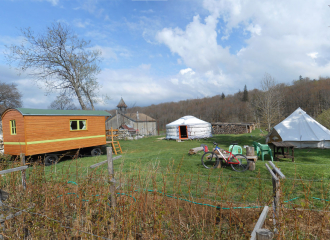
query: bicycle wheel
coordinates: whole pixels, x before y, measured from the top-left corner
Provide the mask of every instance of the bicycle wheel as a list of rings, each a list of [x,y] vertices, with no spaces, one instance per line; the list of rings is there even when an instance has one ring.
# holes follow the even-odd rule
[[[219,159],[217,155],[215,153],[211,152],[208,152],[204,153],[201,159],[202,164],[205,168],[209,169],[210,168],[217,168],[217,167],[219,164]]]
[[[232,169],[235,171],[239,172],[243,172],[247,170],[249,166],[249,164],[248,160],[245,155],[239,154],[235,154],[230,160],[230,162],[235,162],[239,161],[239,164],[231,164]]]

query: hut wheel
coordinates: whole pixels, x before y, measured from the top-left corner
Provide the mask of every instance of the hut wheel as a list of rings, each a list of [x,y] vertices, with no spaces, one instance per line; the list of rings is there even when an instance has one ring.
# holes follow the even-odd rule
[[[49,166],[58,162],[58,156],[54,154],[50,154],[52,155],[47,155],[45,158],[44,162],[45,166]]]
[[[100,148],[98,147],[96,147],[91,150],[91,155],[94,156],[98,156],[102,154],[100,153],[102,153]]]

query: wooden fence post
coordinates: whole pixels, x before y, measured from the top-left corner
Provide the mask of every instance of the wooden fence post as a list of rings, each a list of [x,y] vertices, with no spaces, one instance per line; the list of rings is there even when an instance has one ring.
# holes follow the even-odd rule
[[[261,214],[260,215],[258,220],[255,226],[253,231],[252,231],[250,240],[256,240],[257,234],[257,230],[261,229],[261,228],[263,225],[266,219],[269,209],[269,207],[267,206],[265,206]]]
[[[274,212],[274,216],[273,220],[274,226],[275,227],[274,232],[277,233],[278,231],[276,228],[276,219],[279,220],[279,216],[280,212],[279,208],[280,206],[280,182],[279,178],[285,179],[285,175],[281,172],[279,168],[276,167],[273,163],[274,162],[269,161],[269,163],[272,167],[274,169],[272,169],[265,163],[266,168],[267,168],[272,176],[273,189],[274,197],[273,204]]]
[[[4,214],[2,214],[3,212],[2,194],[2,192],[0,189],[0,207],[1,211],[0,220],[0,232],[5,232],[5,223],[4,225],[5,219]],[[4,238],[2,234],[0,234],[0,240],[3,240]]]
[[[259,240],[272,240],[274,236],[274,235],[271,231],[267,229],[261,229],[263,228],[259,229],[256,232],[256,239]]]
[[[114,210],[114,209],[116,206],[116,197],[115,186],[114,171],[113,164],[112,151],[112,147],[107,147],[107,156],[108,168],[109,180],[110,188],[109,186],[110,196],[111,206],[112,210]],[[115,213],[116,212],[112,211],[110,220],[111,222],[111,228],[113,234],[115,230]]]
[[[275,180],[276,179],[272,178],[273,188],[274,198],[273,202],[274,206],[274,212],[275,216],[274,221],[274,226],[276,226],[276,219],[278,219],[279,215],[279,209],[280,193],[279,191],[280,187],[280,183],[279,179]],[[278,177],[278,176],[274,170],[273,169],[274,174]]]
[[[27,170],[23,169],[25,170],[21,170],[22,180],[23,189],[26,190],[26,173],[25,171]],[[25,155],[26,154],[22,153],[20,155],[21,162],[21,166],[25,166]]]
[[[108,170],[109,177],[110,189],[109,188],[110,192],[111,207],[116,207],[116,197],[115,186],[114,171],[113,164],[112,151],[112,147],[107,147],[107,152]]]

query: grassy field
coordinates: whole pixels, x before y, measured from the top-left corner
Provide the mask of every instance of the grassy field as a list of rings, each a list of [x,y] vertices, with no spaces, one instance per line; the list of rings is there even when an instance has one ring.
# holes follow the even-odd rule
[[[258,129],[249,134],[235,135],[218,135],[205,140],[190,140],[181,142],[162,140],[160,135],[137,140],[125,141],[119,141],[123,150],[122,158],[114,162],[116,178],[124,182],[137,176],[145,177],[145,181],[140,178],[141,186],[145,188],[152,182],[148,177],[152,172],[156,177],[152,180],[158,190],[162,190],[165,176],[167,192],[189,196],[193,193],[191,189],[195,189],[194,196],[227,201],[261,204],[268,203],[272,193],[271,177],[265,166],[266,161],[270,160],[269,154],[265,156],[265,161],[259,159],[256,164],[256,171],[234,172],[229,165],[220,169],[205,169],[200,162],[203,152],[193,155],[188,154],[188,150],[206,143],[211,150],[213,142],[217,142],[221,148],[227,149],[232,142],[236,142],[240,145],[252,145],[253,141],[263,142],[266,133]],[[328,157],[330,153],[330,149],[295,149],[295,160],[294,164],[289,158],[274,162],[288,178],[282,181],[283,190],[285,201],[295,198],[305,199],[307,194],[309,199],[319,198],[324,199],[330,199],[329,194],[330,173],[329,169],[330,163]],[[91,174],[90,165],[107,159],[103,148],[104,154],[98,157],[86,157],[73,160],[68,157],[64,158],[55,166],[45,168],[45,173],[53,179],[60,178],[63,174],[69,175],[71,180],[75,181],[80,178]],[[106,164],[91,172],[96,176],[100,174],[106,176]],[[313,204],[308,206],[317,208],[324,206],[324,202],[313,200]],[[221,192],[225,186],[227,195],[216,196],[215,191]],[[297,199],[294,204],[306,204]],[[181,188],[174,190],[173,186],[177,186],[178,182]],[[207,189],[208,195],[204,194]]]
[[[93,235],[106,237],[113,236],[114,239],[148,239],[152,238],[163,239],[175,238],[180,239],[248,239],[262,209],[266,205],[271,206],[273,189],[270,175],[264,164],[270,159],[267,154],[265,162],[258,160],[255,171],[235,172],[229,166],[218,169],[205,169],[200,162],[202,154],[188,155],[189,149],[205,144],[212,149],[212,143],[217,142],[221,148],[227,149],[232,142],[236,142],[240,145],[251,145],[253,141],[263,142],[266,132],[262,132],[258,129],[251,134],[235,135],[218,135],[206,140],[191,140],[181,142],[162,140],[161,136],[147,137],[142,139],[129,141],[120,141],[123,152],[122,157],[114,162],[116,185],[118,189],[118,202],[123,205],[113,213],[108,210],[108,176],[106,164],[93,170],[88,167],[107,158],[105,154],[97,157],[71,158],[63,158],[58,164],[46,167],[39,165],[36,160],[27,171],[27,191],[21,189],[20,172],[1,176],[1,188],[11,193],[10,205],[19,208],[28,207],[28,202],[33,202],[36,206],[31,214],[25,214],[24,218],[7,224],[7,236],[19,236],[28,228],[31,236],[49,236],[49,240],[67,236],[89,238]],[[281,238],[312,239],[325,239],[330,237],[329,206],[330,174],[328,170],[329,164],[327,157],[330,153],[329,149],[295,149],[295,163],[290,160],[275,161],[275,163],[287,177],[281,181],[281,201],[282,209],[279,221]],[[18,166],[20,161],[2,161],[1,168],[5,169]],[[111,230],[109,220],[115,214],[118,224],[115,230]],[[268,228],[272,229],[272,224],[267,221]]]

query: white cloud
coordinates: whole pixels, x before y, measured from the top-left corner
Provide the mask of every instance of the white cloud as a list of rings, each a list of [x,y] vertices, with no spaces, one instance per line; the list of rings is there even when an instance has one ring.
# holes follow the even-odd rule
[[[113,48],[107,47],[97,45],[91,48],[93,50],[97,50],[101,52],[101,54],[102,58],[106,60],[113,59],[117,59],[117,55],[114,50]]]
[[[156,39],[161,43],[163,43],[168,46],[172,53],[175,53],[179,55],[186,65],[200,71],[207,71],[211,68],[216,69],[219,63],[224,63],[234,61],[234,59],[230,54],[228,48],[224,48],[217,44],[217,35],[216,28],[218,21],[217,19],[210,15],[204,19],[205,23],[202,23],[200,18],[198,15],[194,17],[192,22],[187,25],[185,30],[178,28],[173,29],[171,28],[165,28],[156,35]]]
[[[190,68],[186,68],[188,69],[184,69],[180,70],[180,74],[183,75],[188,74],[188,72],[191,76],[192,75],[196,73]]]
[[[99,0],[80,0],[78,1],[80,5],[79,6],[74,8],[74,10],[80,10],[80,9],[84,10],[97,17],[102,17],[104,14],[104,10],[103,8],[99,6]]]
[[[261,30],[262,30],[260,26],[257,24],[254,25],[250,24],[246,29],[251,32],[252,35],[261,35]]]
[[[59,0],[46,0],[49,2],[54,6],[56,6],[59,2]]]
[[[125,23],[129,30],[133,33],[138,33],[138,35],[144,37],[145,41],[151,44],[157,44],[157,42],[155,42],[155,36],[157,32],[161,27],[161,22],[157,16],[155,17],[137,16],[133,16],[134,21],[129,21],[125,18]]]
[[[142,10],[141,13],[153,13],[155,12],[151,9],[147,9],[149,10]]]
[[[91,25],[91,23],[89,19],[83,21],[82,19],[74,19],[73,21],[73,25],[80,28],[85,28],[87,26]]]
[[[0,35],[0,43],[1,43],[0,45],[8,45],[8,46],[12,44],[17,45],[22,43],[24,39],[24,37],[19,36],[19,37],[3,36]]]
[[[248,0],[244,1],[238,0],[204,0],[203,5],[209,12],[208,16],[202,19],[197,14],[185,28],[164,28],[157,33],[156,38],[158,42],[167,46],[171,52],[178,55],[187,68],[195,69],[196,75],[205,81],[221,84],[227,82],[226,89],[236,91],[246,84],[251,88],[257,87],[264,73],[268,72],[280,82],[290,83],[300,75],[316,78],[329,75],[330,67],[330,32],[327,27],[329,23],[329,9],[325,0],[314,2],[303,2],[296,0],[281,0],[277,1],[267,0]],[[234,53],[229,52],[229,48],[232,41],[240,43],[241,47]],[[247,39],[235,39],[237,32]],[[228,40],[226,48],[219,39]]]
[[[313,53],[309,53],[306,55],[312,58],[312,59],[316,59],[318,54],[318,52],[311,52]]]
[[[175,78],[173,78],[170,80],[174,85],[178,85],[179,84],[179,80]]]
[[[59,1],[60,0],[33,0],[35,1],[39,1],[40,2],[44,1],[49,2],[54,6],[58,5]]]
[[[223,79],[219,79],[219,76],[211,74],[210,72],[208,76],[197,74],[191,69],[182,69],[175,75],[163,78],[157,77],[151,75],[151,65],[147,64],[143,64],[136,68],[113,70],[115,69],[104,69],[97,78],[102,86],[101,93],[102,94],[110,93],[111,100],[106,108],[111,109],[115,108],[122,95],[127,105],[135,103],[138,106],[144,106],[169,101],[176,101],[200,97],[211,96],[219,94],[219,87],[223,86],[223,82],[226,76],[222,75]]]

